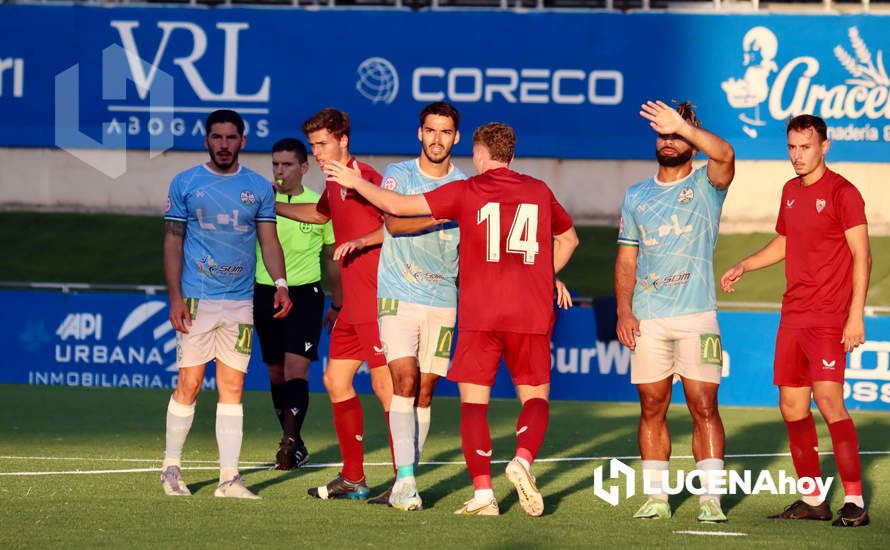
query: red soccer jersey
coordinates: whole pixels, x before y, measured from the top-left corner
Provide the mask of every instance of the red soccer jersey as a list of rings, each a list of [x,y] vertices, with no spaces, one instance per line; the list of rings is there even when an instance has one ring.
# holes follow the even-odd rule
[[[783,188],[782,200],[776,226],[776,232],[786,237],[785,263],[786,289],[783,297],[781,325],[791,328],[842,327],[848,315],[852,293],[852,255],[843,233],[848,229],[867,223],[863,200],[857,189],[848,180],[827,169],[822,178],[812,185],[803,186],[798,177],[788,181]]]
[[[380,253],[380,245],[378,244],[348,256],[340,261],[343,296],[343,308],[338,317],[345,323],[354,323],[377,322],[376,290],[377,282],[377,269]],[[328,180],[323,194],[316,206],[317,211],[331,218],[337,246],[367,234],[381,227],[383,222],[382,213],[364,198],[354,191],[341,186],[336,182]],[[358,165],[363,178],[379,186],[383,177],[373,168],[352,158],[346,163],[350,167]]]
[[[499,168],[465,180],[451,183],[424,194],[434,217],[456,220],[460,226],[458,319],[461,330],[496,331],[536,334],[548,334],[551,326],[554,290],[554,276],[552,252],[553,237],[572,228],[572,220],[544,182],[505,168]]]

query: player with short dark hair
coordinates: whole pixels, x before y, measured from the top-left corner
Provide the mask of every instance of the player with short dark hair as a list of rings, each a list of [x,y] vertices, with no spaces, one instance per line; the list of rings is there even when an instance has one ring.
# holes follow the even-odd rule
[[[721,278],[721,287],[729,293],[744,274],[785,260],[786,287],[776,341],[773,383],[779,387],[779,404],[789,437],[792,458],[798,477],[821,477],[817,433],[811,409],[813,399],[829,428],[835,458],[845,493],[844,504],[832,525],[846,527],[866,525],[870,522],[863,499],[858,437],[855,426],[844,404],[844,381],[846,354],[865,342],[864,311],[872,262],[864,204],[861,194],[850,182],[826,166],[825,158],[830,148],[824,119],[805,114],[792,118],[787,125],[788,154],[796,176],[784,184],[776,227],[777,235],[766,246],[729,269]],[[796,501],[772,518],[831,520],[832,514],[826,496],[817,491]]]
[[[290,298],[295,307],[285,319],[275,318],[269,298],[275,291],[273,281],[261,262],[257,261],[254,294],[254,318],[263,359],[269,370],[273,404],[283,432],[276,456],[276,468],[284,471],[304,465],[309,459],[309,453],[301,436],[301,429],[309,407],[308,379],[310,363],[318,359],[317,349],[323,325],[332,325],[342,304],[339,267],[333,259],[334,237],[331,222],[321,225],[306,224],[277,216],[277,232],[284,254]],[[314,205],[319,199],[319,195],[303,185],[302,180],[309,168],[307,150],[300,140],[288,137],[277,141],[272,148],[272,163],[277,202]],[[332,307],[324,314],[324,293],[321,286],[321,266],[323,262],[333,296]]]
[[[403,510],[420,510],[422,505],[414,474],[415,462],[419,460],[430,427],[432,395],[439,377],[447,374],[453,338],[456,312],[459,231],[456,223],[427,216],[403,218],[386,214],[385,231],[379,266],[377,291],[380,332],[393,381],[394,393],[390,410],[390,423],[397,476],[388,501],[393,507]],[[423,107],[417,134],[422,146],[419,158],[388,165],[383,177],[383,187],[403,194],[420,193],[433,190],[452,181],[466,179],[466,174],[451,163],[452,149],[459,140],[459,113],[447,102],[435,102]]]
[[[378,209],[358,194],[328,178],[323,195],[317,204],[276,204],[279,215],[310,224],[323,224],[332,219],[337,245],[333,258],[340,263],[343,294],[343,304],[332,332],[329,351],[330,358],[323,380],[332,403],[334,422],[343,461],[343,469],[337,477],[326,485],[310,488],[308,494],[321,499],[344,498],[366,498],[369,492],[363,468],[363,411],[352,380],[364,360],[370,369],[372,388],[383,406],[387,424],[392,393],[392,381],[387,363],[380,340],[377,320],[376,293],[377,270],[383,233],[383,215]],[[349,118],[345,113],[327,107],[307,120],[302,127],[317,163],[322,169],[330,162],[339,162],[379,185],[382,178],[372,167],[355,159],[349,152]],[[388,504],[388,493],[370,501],[376,504]]]
[[[275,292],[268,298],[275,318],[287,317],[292,305],[288,292],[283,254],[275,229],[274,193],[264,177],[238,164],[239,153],[245,144],[244,123],[236,111],[216,110],[207,117],[205,144],[211,161],[176,175],[171,183],[167,199],[163,253],[164,269],[170,300],[170,321],[177,334],[177,363],[179,375],[167,409],[165,458],[162,465],[161,484],[166,495],[187,496],[190,492],[181,475],[181,453],[194,417],[195,403],[203,382],[206,362],[216,361],[216,383],[219,394],[216,416],[216,434],[220,458],[220,482],[213,494],[218,497],[259,499],[246,487],[237,469],[243,436],[243,384],[252,348],[254,271],[257,263],[257,241],[263,262],[274,282]]]
[[[353,188],[385,212],[401,216],[424,215],[456,220],[461,230],[459,262],[461,276],[458,305],[459,333],[453,364],[447,378],[458,383],[461,396],[461,428],[462,446],[475,491],[473,497],[454,513],[462,515],[499,515],[499,509],[492,489],[490,468],[492,444],[486,415],[492,386],[502,356],[508,366],[522,407],[517,424],[517,452],[506,468],[506,475],[517,490],[520,506],[533,517],[543,514],[543,499],[529,470],[543,441],[549,419],[550,345],[554,291],[559,305],[566,308],[572,303],[566,288],[555,281],[554,276],[567,262],[578,243],[571,219],[544,182],[508,169],[513,157],[512,147],[503,144],[515,143],[515,132],[506,124],[494,122],[477,129],[473,138],[473,162],[479,174],[466,180],[449,183],[425,194],[401,195],[367,182],[341,163],[326,163],[325,171],[343,186]]]
[[[725,434],[717,403],[723,360],[714,284],[713,261],[723,203],[734,176],[734,150],[728,142],[703,128],[689,102],[672,108],[660,101],[643,104],[640,114],[656,133],[655,150],[658,167],[656,175],[628,188],[622,206],[615,271],[615,288],[618,315],[617,336],[631,351],[631,382],[637,386],[641,409],[638,438],[644,474],[658,492],[651,495],[633,516],[639,518],[670,518],[671,511],[665,486],[672,446],[666,419],[675,377],[680,377],[693,424],[693,453],[697,468],[714,480],[724,469]],[[704,522],[726,522],[716,489],[700,495],[698,520]],[[709,157],[706,165],[693,170],[693,159],[700,150]]]

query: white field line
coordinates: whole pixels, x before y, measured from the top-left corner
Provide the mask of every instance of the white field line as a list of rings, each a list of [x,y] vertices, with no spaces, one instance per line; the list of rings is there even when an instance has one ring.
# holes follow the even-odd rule
[[[78,475],[95,474],[130,473],[160,472],[160,466],[153,467],[122,469],[86,470],[22,472],[0,472],[0,476]],[[68,457],[15,456],[0,456],[0,460],[67,461],[96,462],[117,462],[160,463],[161,459],[109,458]],[[549,458],[538,458],[536,462],[548,463],[569,462],[587,462],[608,461],[614,458],[620,460],[640,460],[640,455],[628,455],[626,456],[565,457]],[[203,460],[184,460],[182,470],[217,470],[217,461]],[[726,454],[725,459],[740,458],[759,458],[790,457],[790,453],[746,453],[744,454]],[[269,462],[241,461],[242,470],[260,470],[273,468],[274,464]],[[462,466],[466,464],[462,461],[424,461],[419,465]],[[308,463],[301,468],[338,468],[343,466],[341,462],[333,463]],[[364,467],[391,467],[392,463],[388,462],[365,462]],[[860,451],[860,455],[890,455],[890,451]],[[671,459],[693,459],[692,455],[675,455]],[[509,460],[491,460],[492,464],[506,464]],[[818,454],[832,454],[829,450]],[[213,466],[199,466],[199,464],[213,464]]]
[[[707,536],[713,536],[734,537],[747,536],[747,533],[737,532],[713,531],[705,531],[683,530],[673,531],[674,534],[696,535]]]

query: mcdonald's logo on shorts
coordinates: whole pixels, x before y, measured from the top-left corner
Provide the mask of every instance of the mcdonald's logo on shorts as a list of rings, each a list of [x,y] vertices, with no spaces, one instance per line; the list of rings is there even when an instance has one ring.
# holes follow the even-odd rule
[[[435,354],[436,357],[445,358],[450,358],[451,351],[454,334],[454,327],[441,327],[437,342]]]
[[[195,320],[196,318],[199,300],[198,298],[185,298],[185,302],[189,316],[190,320]]]
[[[391,298],[378,298],[378,317],[388,316],[392,316],[397,315],[398,311],[399,300]]]
[[[700,359],[702,364],[722,366],[723,362],[723,354],[721,336],[718,334],[708,333],[700,334]]]
[[[253,333],[253,324],[238,324],[238,336],[234,348],[235,351],[246,355],[250,355],[252,347]]]

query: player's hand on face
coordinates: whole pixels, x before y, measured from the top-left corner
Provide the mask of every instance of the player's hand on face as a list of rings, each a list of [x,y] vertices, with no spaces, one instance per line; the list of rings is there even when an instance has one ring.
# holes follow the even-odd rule
[[[650,121],[650,125],[654,131],[660,134],[674,134],[679,132],[687,123],[677,111],[659,100],[660,101],[648,101],[641,106],[641,110],[639,114],[644,118]]]
[[[860,345],[864,344],[866,340],[865,336],[864,319],[860,316],[850,316],[845,323],[841,342],[844,346],[845,352],[850,352]]]
[[[333,256],[333,261],[339,261],[354,252],[362,250],[365,245],[363,239],[357,239],[346,242],[336,247]]]
[[[188,327],[191,326],[191,318],[189,314],[187,306],[184,300],[180,298],[181,299],[171,301],[170,308],[169,319],[171,324],[175,330],[186,334],[189,332]]]
[[[567,309],[573,305],[572,299],[569,291],[565,284],[560,279],[555,279],[555,294],[558,308]]]
[[[641,336],[639,321],[632,313],[621,315],[619,314],[616,330],[619,341],[633,351],[636,346],[636,337]]]
[[[282,318],[287,317],[292,307],[292,303],[288,291],[287,287],[279,287],[274,295],[273,306],[274,309],[278,310],[273,316],[273,318]]]
[[[327,328],[327,332],[330,333],[332,332],[334,325],[338,317],[339,311],[329,307],[325,315],[323,322],[323,326]]]
[[[728,293],[732,293],[736,290],[733,287],[742,277],[745,271],[741,264],[737,264],[722,274],[720,281],[721,286],[724,292]]]

